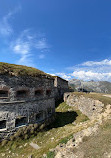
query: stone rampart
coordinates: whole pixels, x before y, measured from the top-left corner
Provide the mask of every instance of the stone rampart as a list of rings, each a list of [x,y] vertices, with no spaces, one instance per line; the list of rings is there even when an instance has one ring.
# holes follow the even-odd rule
[[[98,100],[88,97],[86,97],[83,95],[77,95],[73,93],[65,93],[64,96],[64,101],[66,101],[66,102],[69,106],[73,106],[79,109],[80,111],[91,119],[95,118],[96,117],[101,113],[103,112],[104,104]]]

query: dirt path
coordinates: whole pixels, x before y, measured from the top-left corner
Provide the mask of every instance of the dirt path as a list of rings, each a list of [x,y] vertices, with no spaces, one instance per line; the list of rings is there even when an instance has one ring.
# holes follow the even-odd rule
[[[103,95],[103,96],[111,98],[111,95],[109,94],[105,94],[107,95]]]

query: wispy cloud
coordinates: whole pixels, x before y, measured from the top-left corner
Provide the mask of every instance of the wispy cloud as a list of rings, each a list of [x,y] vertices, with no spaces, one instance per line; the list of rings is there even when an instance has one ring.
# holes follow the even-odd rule
[[[32,54],[29,52],[31,52],[32,42],[31,43],[32,39],[33,38],[29,38],[30,34],[29,35],[29,30],[25,30],[19,35],[18,39],[17,37],[14,41],[11,41],[10,46],[10,47],[14,53],[20,55],[20,58],[17,62],[17,64],[27,65],[29,66],[33,66],[31,58]]]
[[[19,64],[30,66],[35,66],[34,62],[35,58],[40,59],[44,59],[46,55],[44,54],[47,52],[48,52],[50,47],[47,41],[47,40],[46,36],[42,33],[36,33],[36,31],[27,28],[19,32],[19,35],[17,35],[16,30],[13,29],[13,20],[16,13],[21,10],[21,6],[17,7],[13,10],[11,11],[1,19],[0,24],[0,33],[2,40],[3,41],[4,41],[6,47],[5,49],[9,48],[7,49],[13,53],[16,54],[16,58],[20,58],[14,63]]]
[[[72,79],[70,78],[72,77],[68,74],[64,73],[55,73],[50,75],[54,76],[58,76],[65,79],[66,80]]]
[[[13,29],[9,21],[10,21],[14,14],[18,12],[21,8],[20,6],[11,11],[1,19],[0,26],[0,34],[3,36],[8,36],[13,33],[14,30]]]
[[[42,51],[50,48],[50,47],[47,43],[46,38],[41,38],[43,39],[38,40],[35,45],[36,48]]]
[[[10,47],[13,51],[16,54],[20,55],[20,59],[17,62],[17,64],[25,65],[30,66],[34,66],[33,59],[33,50],[37,51],[35,52],[39,54],[40,52],[44,51],[44,49],[48,48],[48,43],[47,45],[46,40],[43,40],[43,44],[41,41],[42,41],[40,36],[36,36],[38,35],[34,33],[34,35],[30,29],[25,29],[27,30],[22,31],[20,35],[13,41],[11,42]],[[39,56],[38,54],[38,59],[44,59],[45,57],[45,55],[44,54],[40,54]],[[37,48],[37,44],[38,42],[38,46]]]
[[[86,66],[96,66],[100,65],[98,66],[103,65],[111,65],[111,60],[105,59],[103,60],[98,62],[96,61],[88,61],[81,64],[81,65]]]
[[[44,54],[40,54],[39,57],[39,59],[44,59],[45,57],[45,55]]]

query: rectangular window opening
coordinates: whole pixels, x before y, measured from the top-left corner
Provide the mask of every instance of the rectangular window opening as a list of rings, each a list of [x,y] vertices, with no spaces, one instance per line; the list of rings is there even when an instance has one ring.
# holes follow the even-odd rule
[[[51,94],[51,90],[46,90],[46,95],[50,96]]]
[[[36,114],[36,121],[38,122],[43,120],[43,112],[39,112],[41,113]]]
[[[0,120],[0,129],[5,129],[6,127],[6,120],[2,120],[1,122]]]
[[[8,97],[8,91],[4,90],[0,90],[0,95],[1,99],[3,97]]]
[[[17,119],[16,117],[15,123],[15,127],[17,127],[22,126],[27,124],[27,118],[25,117],[18,117]]]
[[[51,116],[52,114],[52,109],[50,108],[47,109],[48,116]]]
[[[28,94],[29,93],[25,90],[19,90],[18,92],[17,90],[16,96],[19,97],[26,97]]]
[[[35,92],[35,96],[41,96],[43,93],[43,91],[41,90],[36,90]]]

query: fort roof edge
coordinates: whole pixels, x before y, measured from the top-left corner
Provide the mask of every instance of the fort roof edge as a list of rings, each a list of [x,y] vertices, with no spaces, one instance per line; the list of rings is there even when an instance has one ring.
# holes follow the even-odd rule
[[[15,76],[22,76],[20,77],[24,76],[39,77],[47,78],[52,79],[54,79],[52,76],[36,68],[26,66],[22,65],[11,64],[2,62],[0,62],[0,75],[4,75]]]

